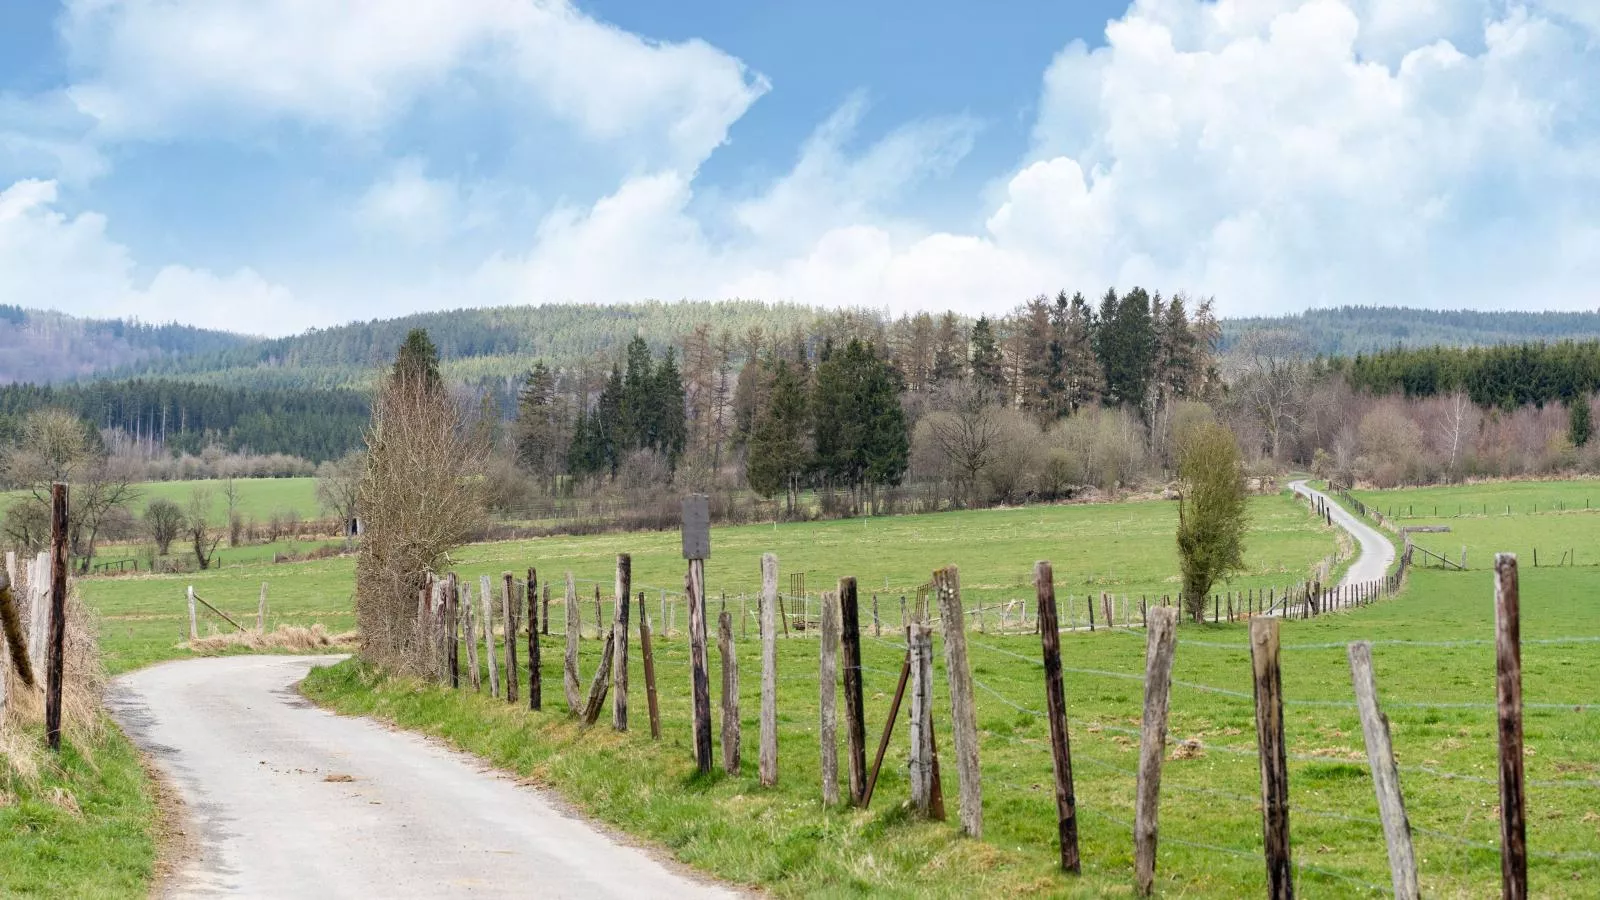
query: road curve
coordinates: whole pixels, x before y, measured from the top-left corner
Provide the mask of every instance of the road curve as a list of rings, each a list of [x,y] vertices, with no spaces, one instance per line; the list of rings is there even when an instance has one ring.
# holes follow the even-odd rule
[[[1324,501],[1330,511],[1333,522],[1357,540],[1360,553],[1351,564],[1341,583],[1341,587],[1359,583],[1375,581],[1384,577],[1395,559],[1394,545],[1381,533],[1322,493],[1313,489],[1303,480],[1296,480],[1289,485],[1297,495]]]
[[[168,885],[167,897],[243,896],[267,898],[474,897],[728,897],[732,893],[691,879],[561,810],[545,795],[488,770],[473,759],[415,735],[386,728],[369,719],[335,716],[302,699],[293,687],[311,667],[337,661],[328,657],[255,656],[188,660],[159,665],[115,678],[108,698],[112,713],[133,740],[152,755],[186,804],[197,851]]]

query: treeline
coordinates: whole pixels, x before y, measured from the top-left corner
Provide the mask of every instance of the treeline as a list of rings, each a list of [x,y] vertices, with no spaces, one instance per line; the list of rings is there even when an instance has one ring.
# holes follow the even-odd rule
[[[368,397],[355,391],[288,389],[258,390],[158,379],[138,379],[62,385],[0,385],[0,442],[28,412],[51,408],[69,411],[105,434],[116,433],[130,449],[143,448],[148,457],[196,454],[212,446],[231,452],[294,456],[315,462],[337,458],[360,444],[370,414]]]
[[[247,337],[175,324],[153,325],[133,321],[80,319],[60,313],[25,309],[19,306],[0,304],[0,384],[23,381],[46,382],[69,380],[120,367],[133,367],[161,359],[212,355],[251,342]]]
[[[1245,336],[1258,332],[1278,332],[1292,336],[1308,356],[1345,356],[1397,348],[1490,346],[1543,341],[1600,339],[1600,312],[1429,310],[1400,307],[1346,306],[1308,310],[1283,316],[1228,319],[1223,322],[1223,350],[1230,350]]]
[[[1397,349],[1358,355],[1347,363],[1351,385],[1372,394],[1402,393],[1408,397],[1431,397],[1464,391],[1476,405],[1510,410],[1522,406],[1541,407],[1550,403],[1567,403],[1600,390],[1600,341],[1562,341],[1551,343],[1526,343],[1504,346],[1467,348],[1437,347]],[[1344,361],[1337,361],[1335,367],[1344,367]]]

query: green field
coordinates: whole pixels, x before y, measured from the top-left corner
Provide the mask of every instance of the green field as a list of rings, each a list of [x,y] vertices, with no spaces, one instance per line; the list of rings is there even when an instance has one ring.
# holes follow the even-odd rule
[[[813,523],[718,528],[713,530],[713,556],[707,563],[707,589],[736,603],[741,592],[751,601],[759,588],[759,558],[764,551],[778,553],[787,593],[790,573],[804,573],[811,598],[846,574],[858,578],[865,596],[880,592],[884,618],[898,622],[900,594],[912,595],[937,566],[958,564],[969,601],[984,604],[1031,597],[1031,566],[1038,558],[1054,560],[1064,599],[1106,592],[1154,597],[1176,591],[1175,504],[1154,502],[1137,504],[1054,506]],[[269,584],[270,625],[322,623],[337,631],[352,627],[353,559],[343,558],[300,563],[245,565],[183,576],[138,576],[85,580],[81,590],[102,616],[102,644],[110,671],[118,672],[184,653],[175,647],[187,634],[185,587],[192,583],[202,597],[235,617],[254,616],[261,583]],[[480,575],[539,568],[546,579],[572,572],[587,596],[598,583],[609,597],[616,553],[632,553],[635,588],[647,590],[658,611],[665,591],[668,611],[681,631],[683,561],[676,531],[557,538],[470,545],[459,552],[456,572],[475,585]],[[1253,499],[1247,572],[1228,585],[1231,590],[1281,588],[1306,578],[1317,561],[1335,550],[1334,531],[1317,524],[1301,505],[1282,495]],[[207,627],[229,629],[221,619],[207,615]]]
[[[235,479],[240,494],[239,511],[244,518],[264,522],[276,514],[297,513],[302,520],[322,519],[323,513],[315,495],[316,478],[273,478]],[[227,504],[223,493],[225,482],[220,480],[196,480],[190,481],[143,482],[135,486],[137,497],[129,506],[136,516],[141,515],[147,503],[154,499],[166,499],[178,504],[186,509],[196,487],[210,492],[211,517],[218,523],[226,521]],[[0,492],[0,508],[26,495],[23,491]]]
[[[1440,517],[1526,515],[1565,511],[1600,510],[1600,478],[1554,481],[1509,481],[1389,490],[1359,490],[1352,492],[1358,499],[1388,516],[1403,518],[1433,518]]]

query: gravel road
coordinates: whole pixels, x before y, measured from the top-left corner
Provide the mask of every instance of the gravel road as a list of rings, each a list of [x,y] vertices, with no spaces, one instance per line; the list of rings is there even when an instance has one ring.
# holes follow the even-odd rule
[[[1329,506],[1334,524],[1351,534],[1358,542],[1360,551],[1358,557],[1351,565],[1340,586],[1382,580],[1395,559],[1395,548],[1388,539],[1374,528],[1320,492],[1310,488],[1304,480],[1291,482],[1291,489],[1298,495],[1324,500]]]
[[[329,657],[257,656],[186,660],[149,667],[114,679],[109,702],[113,714],[134,741],[153,756],[185,804],[194,851],[167,885],[167,897],[241,896],[266,898],[541,897],[729,897],[732,893],[699,881],[563,811],[548,795],[493,773],[471,758],[409,733],[388,729],[371,720],[336,716],[307,703],[293,688],[311,667],[337,661]]]

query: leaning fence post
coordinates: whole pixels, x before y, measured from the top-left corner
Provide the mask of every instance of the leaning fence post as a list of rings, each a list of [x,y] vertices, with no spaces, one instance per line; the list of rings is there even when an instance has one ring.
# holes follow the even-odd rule
[[[660,721],[653,656],[652,637],[645,592],[638,593],[640,644],[649,719],[652,739],[660,740]]]
[[[732,614],[724,609],[719,615],[719,630],[718,645],[721,668],[722,708],[722,723],[721,734],[724,771],[730,775],[736,775],[740,772],[741,728],[739,698],[738,660],[734,652]]]
[[[839,579],[840,626],[842,643],[845,716],[850,803],[858,807],[864,805],[867,775],[865,752],[864,702],[861,663],[859,610],[856,579],[852,576]]]
[[[582,716],[585,726],[591,726],[596,723],[603,708],[611,677],[611,667],[615,646],[615,635],[609,632],[605,634],[600,662],[596,669]]]
[[[539,630],[543,624],[540,619],[538,601],[539,592],[537,570],[530,566],[527,575],[528,654],[529,698],[530,710],[539,711],[542,707],[542,677],[541,668]]]
[[[762,666],[759,763],[760,783],[766,787],[776,786],[778,779],[777,707],[776,676],[777,660],[776,641],[777,635],[778,559],[773,553],[763,554],[761,562],[762,590],[760,606],[760,635],[762,643]]]
[[[1271,618],[1252,619],[1250,626],[1250,640],[1254,685],[1254,695],[1262,795],[1263,833],[1268,885],[1269,900],[1292,900],[1293,894],[1289,831],[1287,755],[1284,733],[1281,671],[1279,665],[1279,620]]]
[[[916,622],[907,627],[911,696],[910,754],[909,763],[911,801],[919,816],[930,819],[932,811],[934,770],[932,722],[932,647],[930,626],[921,622]]]
[[[1153,891],[1158,833],[1160,785],[1168,719],[1171,678],[1176,640],[1177,610],[1160,606],[1149,611],[1144,704],[1142,720],[1134,831],[1136,892],[1148,897]]]
[[[839,640],[838,603],[833,593],[824,591],[820,596],[819,707],[819,736],[821,760],[820,769],[824,804],[828,806],[838,805],[837,755],[837,651]]]
[[[565,644],[564,675],[564,688],[569,711],[574,714],[580,712],[582,700],[579,676],[579,616],[575,582],[573,575],[570,571],[566,573],[566,584],[564,620]]]
[[[951,704],[952,725],[958,771],[961,822],[963,831],[970,837],[980,838],[982,834],[982,795],[976,713],[964,631],[958,568],[950,566],[934,572],[934,583],[938,594],[945,637],[944,645]]]
[[[631,555],[618,553],[616,560],[613,635],[614,648],[612,680],[614,694],[612,707],[613,715],[613,728],[618,731],[628,731],[628,646],[631,588]]]
[[[1364,739],[1386,841],[1391,870],[1392,883],[1396,900],[1417,900],[1420,896],[1417,868],[1410,828],[1404,807],[1397,764],[1394,757],[1388,720],[1379,707],[1370,644],[1364,641],[1350,643],[1347,650]]]
[[[1524,759],[1520,646],[1520,605],[1517,560],[1514,554],[1500,553],[1495,556],[1495,636],[1500,800],[1502,895],[1507,900],[1522,900],[1527,897],[1526,810],[1524,791]]]
[[[1039,617],[1042,621],[1041,636],[1048,719],[1050,730],[1058,825],[1058,838],[1061,869],[1076,874],[1081,871],[1076,814],[1076,804],[1061,665],[1059,636],[1052,566],[1048,561],[1038,561],[1034,573]]]

